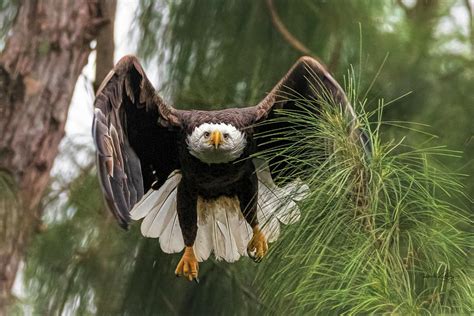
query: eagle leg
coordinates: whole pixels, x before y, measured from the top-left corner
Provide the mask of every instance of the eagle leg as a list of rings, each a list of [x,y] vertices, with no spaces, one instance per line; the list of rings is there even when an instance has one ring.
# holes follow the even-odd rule
[[[199,284],[198,273],[199,268],[198,266],[198,262],[195,255],[192,247],[187,246],[182,257],[177,266],[175,272],[176,276],[183,276],[190,281],[195,280]]]
[[[246,220],[253,229],[253,236],[247,246],[247,254],[256,262],[260,262],[268,250],[268,244],[265,236],[259,227],[259,223],[257,217],[257,208],[258,186],[258,180],[255,172],[252,172],[248,177],[244,177],[238,197],[241,206],[242,212]]]
[[[190,185],[183,179],[178,185],[177,194],[177,210],[179,222],[181,228],[183,239],[185,246],[184,254],[179,262],[175,271],[176,276],[183,276],[190,281],[195,280],[198,282],[198,262],[194,253],[193,246],[196,238],[197,230],[197,194],[192,190]]]
[[[247,251],[248,255],[256,262],[260,262],[268,251],[268,244],[266,238],[263,233],[260,229],[258,225],[257,225],[253,227],[253,236],[249,243],[248,242]]]

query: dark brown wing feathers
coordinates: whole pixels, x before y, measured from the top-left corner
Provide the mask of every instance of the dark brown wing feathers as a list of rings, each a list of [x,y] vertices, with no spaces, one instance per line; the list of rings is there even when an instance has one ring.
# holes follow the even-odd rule
[[[279,115],[275,109],[298,110],[298,104],[293,100],[298,99],[311,100],[314,105],[313,109],[314,113],[318,113],[318,102],[327,102],[341,106],[344,110],[353,120],[354,124],[353,132],[351,136],[360,138],[366,152],[370,152],[370,145],[365,134],[356,128],[356,115],[342,88],[329,73],[322,64],[313,58],[305,56],[300,58],[287,73],[261,102],[255,106],[255,119],[257,123],[265,120],[274,118]],[[292,140],[279,137],[276,141],[272,136],[279,133],[299,127],[291,126],[291,123],[280,120],[269,124],[257,124],[255,128],[260,137],[256,136],[258,149],[262,151],[270,150],[276,146],[284,148],[291,145]],[[289,166],[283,158],[274,155],[269,162],[270,169],[273,177],[285,176],[291,174],[293,169],[297,166]]]
[[[337,103],[344,105],[354,116],[354,113],[343,90],[328,72],[323,65],[313,58],[306,56],[300,58],[262,101],[256,106],[257,116],[257,121],[267,117],[274,109],[286,107],[292,103],[291,99],[293,99],[297,96],[313,100],[317,100],[323,98],[330,98]]]
[[[138,61],[134,56],[126,56],[121,59],[99,87],[96,98],[92,132],[97,149],[97,160],[99,178],[109,207],[121,226],[126,228],[130,217],[129,212],[134,205],[150,187],[153,181],[164,182],[169,173],[178,167],[177,151],[173,149],[176,145],[176,131],[172,129],[179,127],[179,112],[171,107],[166,105],[156,93]]]
[[[185,128],[187,133],[191,133],[194,129],[196,127],[204,123],[227,123],[231,124],[238,129],[243,130],[252,126],[255,121],[256,117],[255,106],[243,108],[231,108],[215,111],[202,111],[198,110],[184,111],[180,111],[180,119],[181,119],[183,128]]]

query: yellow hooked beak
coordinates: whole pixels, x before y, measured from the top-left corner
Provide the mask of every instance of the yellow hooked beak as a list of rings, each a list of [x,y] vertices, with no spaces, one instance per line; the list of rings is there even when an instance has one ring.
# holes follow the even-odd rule
[[[216,130],[211,133],[209,142],[217,149],[223,142],[223,137],[221,132],[217,130]]]

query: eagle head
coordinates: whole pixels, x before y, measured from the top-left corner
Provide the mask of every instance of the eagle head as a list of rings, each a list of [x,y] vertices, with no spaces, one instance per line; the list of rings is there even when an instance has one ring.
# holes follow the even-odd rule
[[[241,156],[247,144],[245,134],[230,124],[220,123],[205,123],[195,127],[192,133],[187,135],[186,143],[190,154],[202,161],[202,162],[210,164],[217,163],[225,163],[233,161]]]

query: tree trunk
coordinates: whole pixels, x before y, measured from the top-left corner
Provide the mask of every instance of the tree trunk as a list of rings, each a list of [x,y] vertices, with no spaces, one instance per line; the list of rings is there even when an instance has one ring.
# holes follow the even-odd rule
[[[90,43],[96,36],[104,21],[98,0],[24,0],[20,4],[18,13],[7,40],[5,48],[0,57],[0,169],[7,172],[13,179],[18,189],[17,195],[21,203],[19,208],[8,208],[5,203],[0,203],[0,314],[5,313],[11,290],[19,264],[23,257],[26,243],[39,223],[41,212],[39,205],[41,198],[50,178],[50,170],[58,151],[58,145],[63,136],[68,109],[76,81],[87,61],[90,50]]]

